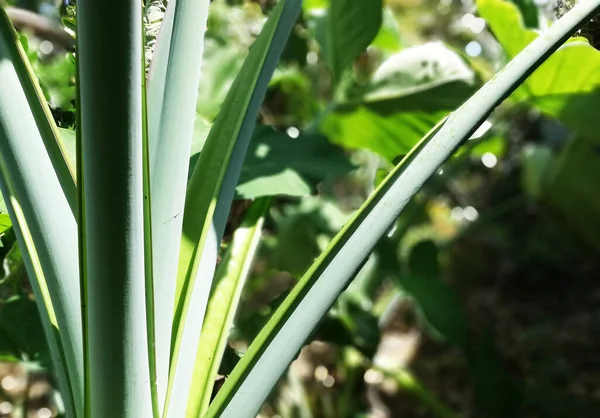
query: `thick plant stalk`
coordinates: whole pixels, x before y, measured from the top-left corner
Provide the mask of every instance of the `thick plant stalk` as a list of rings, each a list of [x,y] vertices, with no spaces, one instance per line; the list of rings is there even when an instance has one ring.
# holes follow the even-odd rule
[[[284,301],[254,341],[217,395],[209,409],[206,417],[254,417],[267,396],[310,334],[371,252],[377,242],[388,230],[410,199],[437,169],[477,128],[502,101],[512,92],[554,51],[582,24],[600,9],[600,0],[584,0],[533,42],[462,106],[418,144],[390,174],[373,195],[332,241],[327,249],[312,266]]]
[[[82,277],[84,299],[84,317],[86,368],[86,417],[158,417],[154,378],[150,373],[154,347],[148,345],[146,301],[146,226],[149,221],[145,216],[144,152],[143,79],[142,7],[138,0],[78,0],[78,58],[81,148],[79,157],[83,187],[80,193],[80,204],[83,209],[80,224],[82,229],[84,262]]]

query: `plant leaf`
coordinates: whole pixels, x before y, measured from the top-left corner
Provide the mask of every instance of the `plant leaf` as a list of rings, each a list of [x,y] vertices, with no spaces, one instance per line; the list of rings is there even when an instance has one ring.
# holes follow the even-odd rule
[[[382,0],[331,0],[328,10],[326,15],[318,21],[315,31],[316,38],[322,49],[328,65],[332,72],[335,82],[339,81],[343,73],[362,52],[368,47],[378,34],[382,21]]]
[[[600,53],[580,37],[579,41],[573,40],[564,45],[537,70],[527,81],[517,97],[532,104],[547,115],[557,118],[576,133],[560,154],[556,163],[545,169],[551,157],[551,150],[538,149],[526,149],[528,182],[530,190],[544,199],[566,216],[568,222],[581,237],[596,248],[600,248],[600,241],[593,232],[600,212],[600,204],[594,191],[598,188],[598,138],[599,123],[596,110],[600,105]],[[535,32],[525,29],[520,21],[519,11],[510,3],[498,0],[478,0],[478,11],[489,23],[499,41],[506,50],[513,54],[520,50],[523,38],[534,38]],[[510,31],[506,30],[507,25],[513,25]]]
[[[217,269],[207,309],[194,367],[194,374],[195,378],[190,393],[188,404],[187,417],[199,417],[204,415],[209,403],[213,387],[222,358],[244,284],[249,274],[251,265],[259,245],[265,213],[270,206],[270,199],[265,198],[253,202],[240,226],[236,231],[225,255],[221,261]]]
[[[38,308],[33,300],[29,299],[25,296],[14,296],[0,306],[0,328],[3,329],[10,341],[12,341],[20,351],[26,354],[26,358],[30,361],[36,361],[45,363],[50,360],[48,345],[45,338]]]
[[[316,184],[324,179],[343,175],[355,168],[348,160],[342,149],[331,144],[324,136],[314,133],[302,133],[296,138],[290,138],[286,133],[276,131],[268,127],[260,126],[255,129],[242,169],[236,192],[238,196],[244,199],[251,199],[263,196],[288,195],[293,196],[301,196],[310,194],[315,188]]]
[[[3,213],[1,214],[0,215],[0,237],[8,230],[12,227],[12,223],[8,214]]]
[[[584,38],[575,38],[565,44],[531,75],[515,94],[514,98],[532,104],[547,115],[557,118],[579,134],[591,138],[597,138],[598,121],[595,109],[600,106],[600,52],[591,47]],[[480,15],[485,18],[496,37],[509,56],[514,56],[524,48],[528,43],[537,36],[535,32],[524,27],[518,9],[508,1],[500,0],[478,0],[477,5]]]
[[[375,73],[372,85],[362,96],[345,103],[338,104],[333,112],[324,119],[320,128],[333,142],[348,148],[367,148],[392,161],[396,156],[407,153],[433,126],[466,100],[477,88],[474,72],[459,55],[439,42],[435,42],[416,47],[408,48],[390,57]]]
[[[81,139],[79,160],[81,217],[79,224],[82,230],[81,250],[83,255],[81,278],[84,311],[86,403],[86,416],[158,417],[158,407],[154,374],[154,347],[148,336],[152,334],[152,300],[147,300],[146,293],[153,287],[146,257],[150,257],[149,244],[148,188],[147,141],[145,125],[142,8],[137,0],[120,1],[118,8],[111,2],[97,2],[93,0],[78,0],[77,15],[79,124],[78,131]]]
[[[438,255],[437,246],[431,241],[424,241],[414,245],[409,259],[410,275],[401,276],[397,278],[400,287],[408,293],[417,302],[419,310],[434,337],[440,337],[462,348],[467,348],[467,322],[465,313],[456,294],[450,286],[443,282],[439,276]]]
[[[7,52],[11,57],[11,61],[23,89],[36,124],[64,193],[74,214],[75,213],[76,195],[75,168],[66,157],[66,151],[49,108],[46,103],[44,95],[27,57],[22,47],[17,34],[3,9],[0,18],[0,36],[4,38]]]
[[[600,226],[600,199],[597,192],[600,186],[600,144],[579,138],[574,138],[564,148],[559,155],[556,162],[550,166],[544,179],[542,194],[542,198],[563,214],[566,222],[589,244],[595,249],[600,250],[600,240],[596,232]]]
[[[253,417],[315,327],[364,262],[380,238],[386,234],[404,207],[423,184],[453,152],[462,143],[467,140],[500,102],[505,98],[563,42],[584,22],[600,9],[600,0],[578,4],[549,29],[545,36],[539,37],[463,105],[440,124],[416,146],[380,185],[374,193],[331,242],[326,250],[315,262],[288,295],[250,346],[209,407],[206,417]]]
[[[148,81],[147,99],[148,113],[148,134],[150,159],[153,256],[153,272],[154,294],[160,296],[155,299],[154,309],[157,379],[157,389],[161,414],[166,396],[170,359],[172,317],[174,309],[176,277],[181,238],[188,169],[196,112],[196,103],[200,81],[204,39],[210,0],[172,0],[168,5],[151,63]]]
[[[189,365],[196,355],[196,349],[216,262],[216,256],[239,176],[257,114],[271,77],[283,48],[301,9],[301,0],[283,0],[273,9],[261,33],[253,45],[229,93],[205,143],[189,183],[184,212],[182,240],[179,261],[179,270],[177,281],[175,312],[173,324],[172,352],[167,401],[168,408],[178,408],[167,412],[176,417],[182,416],[181,408],[185,408],[187,402],[171,399],[171,393],[187,398],[192,377]],[[202,277],[201,283],[195,287],[196,277]]]
[[[52,149],[49,138],[45,141],[40,132],[49,133],[39,128],[43,122],[39,112],[45,112],[43,103],[34,104],[39,98],[35,86],[30,78],[23,76],[23,68],[27,68],[12,28],[3,8],[0,6],[0,184],[37,301],[44,307],[40,312],[67,411],[71,416],[83,416],[83,352],[79,281],[77,262],[77,227],[71,203],[67,194],[65,170],[57,169],[56,148]]]

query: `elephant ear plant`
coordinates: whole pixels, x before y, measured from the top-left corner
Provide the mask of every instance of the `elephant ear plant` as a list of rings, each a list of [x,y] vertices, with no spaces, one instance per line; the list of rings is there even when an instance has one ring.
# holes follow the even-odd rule
[[[188,181],[188,170],[209,0],[171,0],[166,10],[147,78],[144,64],[143,5],[139,0],[77,0],[77,164],[72,164],[15,32],[3,8],[0,20],[0,184],[39,306],[67,417],[253,417],[318,323],[417,190],[511,92],[600,8],[600,0],[582,0],[517,56],[506,67],[416,145],[353,216],[295,286],[252,343],[211,403],[213,384],[240,293],[259,240],[263,218],[270,205],[268,199],[255,200],[217,268],[217,255],[237,182],[261,101],[283,48],[301,10],[301,0],[279,0],[257,38],[227,96]],[[371,0],[331,0],[334,5],[361,3],[364,9]]]

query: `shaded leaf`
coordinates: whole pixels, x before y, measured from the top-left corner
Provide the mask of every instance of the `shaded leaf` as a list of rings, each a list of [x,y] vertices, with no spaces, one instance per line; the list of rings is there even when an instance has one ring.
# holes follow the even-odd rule
[[[546,178],[543,191],[543,198],[559,211],[567,222],[582,238],[596,249],[600,251],[600,238],[598,234],[600,230],[600,196],[598,192],[600,188],[600,145],[581,139],[576,139],[571,141],[558,157],[558,161],[549,168],[549,174]]]
[[[315,32],[315,36],[323,51],[328,65],[332,72],[334,80],[339,81],[344,70],[348,68],[352,63],[371,43],[379,31],[382,20],[382,0],[331,0],[326,16],[318,20]]]
[[[282,195],[301,196],[309,194],[315,190],[316,184],[324,179],[343,175],[355,168],[344,154],[343,150],[329,143],[325,137],[319,134],[304,133],[296,138],[292,138],[284,132],[280,132],[264,126],[260,126],[255,129],[244,163],[236,191],[240,198],[250,199],[262,196]]]
[[[475,400],[478,411],[486,417],[496,418],[517,417],[522,401],[522,396],[518,387],[513,379],[507,371],[505,366],[494,346],[494,342],[490,333],[485,333],[473,348],[469,350],[468,357],[469,365],[475,391]]]
[[[36,304],[33,300],[23,296],[14,296],[4,303],[0,308],[0,326],[11,342],[13,342],[21,354],[34,361],[41,361],[45,362],[50,360],[49,349],[45,338],[43,329]]]
[[[441,280],[438,259],[438,249],[433,241],[422,241],[414,246],[409,257],[409,268],[410,274],[401,276],[397,279],[401,288],[410,294],[417,304],[420,312],[434,336],[441,338],[461,347],[467,347],[467,334],[466,315],[458,297],[451,287]]]

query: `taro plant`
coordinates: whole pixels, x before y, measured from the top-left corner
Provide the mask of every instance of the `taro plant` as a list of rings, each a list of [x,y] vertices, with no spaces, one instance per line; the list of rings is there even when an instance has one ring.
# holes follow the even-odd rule
[[[0,185],[39,308],[67,417],[253,417],[324,315],[361,268],[367,257],[423,183],[468,139],[488,115],[600,8],[600,0],[582,0],[544,33],[536,37],[493,78],[440,123],[400,161],[318,257],[265,324],[212,401],[211,394],[241,290],[256,251],[269,198],[255,199],[219,263],[219,250],[241,171],[262,99],[302,7],[302,0],[279,0],[248,53],[203,144],[193,144],[197,92],[202,79],[203,36],[208,18],[209,0],[170,0],[146,74],[144,7],[141,1],[78,0],[76,20],[77,111],[76,138],[57,129],[19,38],[3,8],[0,23]],[[344,72],[374,38],[381,15],[381,3],[370,0],[332,0],[318,36],[336,84],[344,83]],[[370,94],[384,100],[395,85],[377,84]],[[193,146],[202,148],[188,173]],[[459,344],[466,345],[463,334],[456,336]]]

